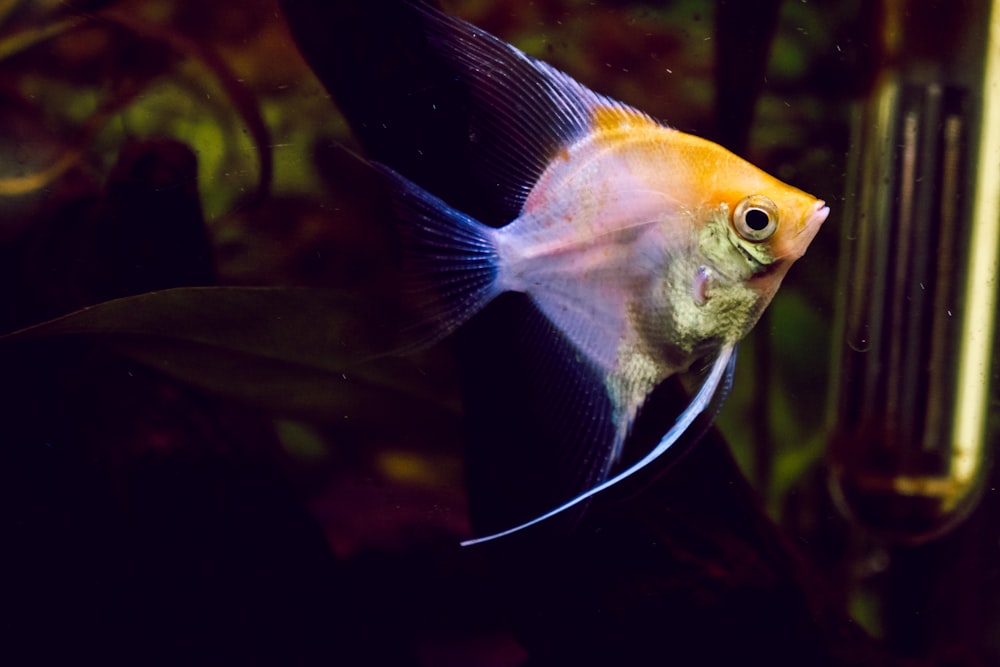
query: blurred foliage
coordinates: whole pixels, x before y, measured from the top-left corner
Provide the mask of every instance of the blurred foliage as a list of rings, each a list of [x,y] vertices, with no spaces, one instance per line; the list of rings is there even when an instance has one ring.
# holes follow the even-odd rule
[[[351,151],[348,129],[291,42],[276,2],[189,2],[126,0],[121,2],[51,3],[7,2],[0,10],[0,93],[6,130],[0,140],[0,216],[11,278],[5,328],[13,330],[84,308],[77,313],[16,335],[16,341],[71,333],[201,388],[267,409],[293,461],[319,465],[301,473],[324,490],[323,470],[347,477],[358,467],[386,483],[419,479],[403,452],[416,432],[425,431],[452,443],[450,458],[455,462],[455,390],[448,359],[440,352],[402,358],[385,355],[396,343],[394,255],[367,169]],[[179,247],[165,239],[188,224],[199,225],[203,215],[211,250],[213,268],[190,272],[198,240]],[[433,468],[447,503],[461,505],[460,468],[455,464]],[[347,467],[342,456],[318,456],[360,439],[366,441],[362,456]],[[142,293],[152,289],[217,283],[233,288],[199,287]],[[111,254],[98,247],[109,234],[119,249]],[[198,167],[188,169],[183,152],[192,151]],[[170,210],[189,195],[194,206]],[[114,226],[124,217],[136,232]],[[384,419],[398,409],[400,419]]]
[[[282,447],[281,465],[311,506],[337,555],[417,543],[439,533],[452,538],[465,532],[457,381],[446,348],[402,360],[388,357],[398,324],[394,248],[368,172],[355,154],[348,127],[297,52],[275,0],[86,0],[0,1],[0,198],[0,238],[4,259],[5,331],[21,330],[3,344],[29,346],[67,332],[206,393],[252,405]],[[883,609],[873,582],[887,567],[885,550],[852,532],[830,506],[824,488],[826,382],[835,289],[838,217],[848,146],[849,109],[837,76],[855,65],[863,48],[856,28],[861,2],[816,3],[784,2],[746,154],[752,162],[832,204],[830,222],[789,277],[755,336],[743,343],[735,387],[718,422],[748,477],[755,482],[767,509],[798,541],[818,540],[806,553],[844,587],[839,593],[858,621],[880,633]],[[588,86],[637,106],[682,130],[713,137],[715,128],[713,68],[715,3],[702,0],[652,2],[561,0],[452,1],[446,8],[571,73]],[[197,158],[196,176],[179,168],[168,187],[194,191],[207,232],[213,270],[125,294],[106,292],[100,279],[106,259],[91,243],[113,208],[109,188],[129,147],[163,139],[178,143]]]

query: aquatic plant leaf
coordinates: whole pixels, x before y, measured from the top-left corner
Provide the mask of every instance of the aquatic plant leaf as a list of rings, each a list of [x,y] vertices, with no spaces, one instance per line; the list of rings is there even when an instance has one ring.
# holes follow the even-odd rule
[[[59,36],[84,24],[89,21],[89,17],[79,16],[75,16],[54,21],[25,29],[3,36],[0,40],[0,62],[19,54],[49,39]],[[0,6],[0,18],[8,10]]]
[[[447,403],[433,387],[440,384],[424,374],[411,359],[390,355],[392,328],[385,326],[385,306],[332,290],[280,287],[193,287],[162,290],[105,302],[2,336],[1,343],[82,335],[176,378],[215,392],[283,412],[335,418],[384,418],[387,403],[394,395],[444,409]]]
[[[268,194],[273,174],[270,131],[263,118],[262,112],[253,94],[223,58],[213,49],[169,27],[144,21],[125,11],[106,9],[100,12],[100,17],[125,28],[139,37],[164,43],[177,52],[191,58],[217,80],[247,128],[257,153],[259,168],[257,196],[262,199]]]
[[[78,13],[66,18],[56,19],[0,35],[0,62],[6,61],[49,41],[69,37],[88,28],[114,26],[128,32],[150,44],[164,46],[194,63],[219,86],[244,126],[258,159],[257,197],[262,199],[268,194],[273,176],[273,160],[270,133],[255,95],[222,56],[211,46],[198,41],[169,26],[140,19],[132,12],[114,8],[104,8],[96,13],[83,15]],[[112,87],[113,93],[77,133],[78,139],[66,148],[51,165],[29,174],[0,178],[0,196],[16,196],[40,190],[53,182],[79,161],[112,115],[131,106],[140,92],[145,93],[160,72],[153,72],[151,77],[138,71],[130,71],[129,84]],[[13,9],[7,4],[0,3],[0,20]],[[157,114],[152,114],[151,119],[162,122]],[[137,57],[135,63],[143,63],[143,58]]]

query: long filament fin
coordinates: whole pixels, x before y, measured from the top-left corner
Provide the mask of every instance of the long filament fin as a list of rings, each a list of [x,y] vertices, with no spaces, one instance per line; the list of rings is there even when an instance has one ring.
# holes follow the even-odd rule
[[[724,378],[731,377],[735,360],[735,344],[728,344],[722,347],[711,368],[710,373],[689,405],[679,416],[674,424],[655,447],[639,461],[623,471],[557,507],[533,519],[503,531],[461,542],[461,546],[471,546],[492,541],[514,534],[551,518],[575,506],[621,482],[647,466],[665,453],[683,434],[700,414],[708,408],[714,395],[725,383]]]

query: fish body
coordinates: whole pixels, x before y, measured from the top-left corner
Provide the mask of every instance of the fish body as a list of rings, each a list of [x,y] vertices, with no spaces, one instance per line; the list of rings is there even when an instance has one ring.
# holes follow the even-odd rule
[[[402,224],[406,260],[434,341],[455,330],[499,295],[510,290],[527,295],[557,333],[568,341],[578,363],[586,366],[610,402],[613,428],[579,446],[601,449],[589,487],[529,521],[474,542],[517,531],[579,503],[649,463],[675,442],[726,384],[736,343],[754,326],[790,267],[805,251],[829,213],[825,203],[778,180],[716,144],[668,127],[629,106],[591,91],[563,73],[472,26],[420,5],[438,39],[444,40],[459,70],[467,72],[470,94],[483,96],[491,111],[479,119],[483,161],[505,196],[516,201],[517,215],[499,229],[476,221],[389,169],[384,168]],[[716,360],[708,380],[657,447],[626,471],[610,476],[636,415],[654,388],[673,375],[687,371],[695,361],[715,354]],[[586,420],[586,405],[570,405],[570,409]]]
[[[827,213],[823,203],[782,183],[715,144],[663,126],[646,117],[620,107],[596,107],[591,131],[569,146],[543,174],[525,202],[524,214],[491,235],[498,249],[498,289],[528,293],[543,312],[608,377],[614,391],[624,393],[625,415],[633,415],[643,397],[657,384],[723,344],[734,344],[750,330],[775,292],[792,262],[802,255]],[[774,208],[765,215],[781,218],[767,239],[742,237],[732,215],[747,197],[756,197]]]

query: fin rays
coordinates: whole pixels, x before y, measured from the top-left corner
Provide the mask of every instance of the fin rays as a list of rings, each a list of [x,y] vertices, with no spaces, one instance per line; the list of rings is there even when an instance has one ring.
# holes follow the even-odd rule
[[[414,306],[422,315],[404,331],[410,341],[406,349],[418,349],[428,347],[454,331],[499,294],[497,282],[499,259],[493,235],[493,229],[461,213],[385,166],[373,163],[374,168],[391,184],[392,203],[397,212],[407,223],[400,226],[403,248],[403,270]]]
[[[735,360],[735,345],[729,344],[721,349],[712,366],[708,376],[691,402],[656,446],[640,460],[626,469],[557,507],[535,518],[506,530],[461,542],[463,546],[470,546],[484,543],[508,536],[543,522],[576,506],[632,476],[652,463],[674,445],[687,430],[698,416],[707,410],[717,392],[726,392],[731,381]]]
[[[470,119],[469,146],[478,155],[475,162],[482,166],[488,188],[494,188],[507,206],[508,221],[519,214],[532,188],[559,150],[582,138],[592,128],[594,111],[599,108],[656,122],[639,110],[594,92],[557,69],[526,54],[483,30],[422,4],[415,4],[414,9],[422,13],[432,42],[440,53],[464,75],[466,92],[474,99],[478,113]]]

